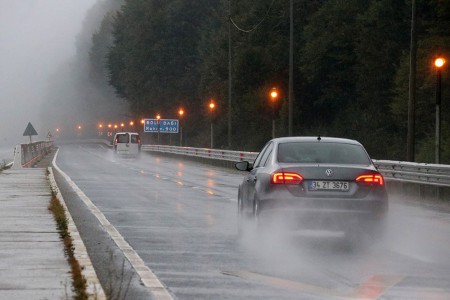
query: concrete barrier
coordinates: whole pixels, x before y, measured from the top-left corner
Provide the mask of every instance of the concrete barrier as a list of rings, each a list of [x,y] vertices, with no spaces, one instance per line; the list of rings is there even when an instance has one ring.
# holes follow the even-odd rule
[[[53,146],[53,141],[41,141],[27,144],[20,144],[15,147],[14,156],[14,161],[11,169],[19,169],[32,166],[33,163],[42,157],[49,153]]]

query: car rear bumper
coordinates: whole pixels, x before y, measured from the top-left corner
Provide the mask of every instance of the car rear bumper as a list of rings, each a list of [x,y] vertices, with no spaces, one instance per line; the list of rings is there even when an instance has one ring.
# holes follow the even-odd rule
[[[289,198],[285,199],[266,199],[258,202],[258,217],[265,223],[275,222],[291,229],[333,230],[344,231],[357,227],[363,228],[367,226],[371,227],[375,224],[381,223],[386,214],[388,206],[387,198],[344,199],[322,198],[305,199],[299,198]]]

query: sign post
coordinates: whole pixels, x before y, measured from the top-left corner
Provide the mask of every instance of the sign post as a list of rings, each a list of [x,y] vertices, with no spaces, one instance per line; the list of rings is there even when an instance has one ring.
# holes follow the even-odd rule
[[[32,136],[37,135],[38,135],[38,134],[31,123],[32,122],[29,122],[23,134],[23,136],[29,136],[30,140],[30,145],[32,142]]]

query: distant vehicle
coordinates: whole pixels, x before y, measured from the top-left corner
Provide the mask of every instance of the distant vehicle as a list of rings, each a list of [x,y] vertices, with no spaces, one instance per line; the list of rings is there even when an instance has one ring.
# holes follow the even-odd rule
[[[114,153],[121,156],[138,157],[140,156],[141,146],[141,141],[140,137],[138,133],[128,132],[121,132],[115,134],[113,141],[113,147]]]
[[[234,164],[238,170],[249,172],[240,184],[238,192],[238,206],[240,230],[250,221],[257,226],[258,232],[264,231],[271,221],[281,223],[284,229],[291,231],[324,231],[333,234],[340,232],[351,242],[358,242],[362,236],[374,237],[388,208],[388,199],[383,176],[379,173],[363,146],[355,140],[323,137],[286,137],[271,140],[265,145],[253,163],[244,161]]]

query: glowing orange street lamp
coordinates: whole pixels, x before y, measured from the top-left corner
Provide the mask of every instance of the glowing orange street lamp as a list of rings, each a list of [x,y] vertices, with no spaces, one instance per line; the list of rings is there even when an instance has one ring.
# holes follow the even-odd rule
[[[277,88],[273,87],[270,92],[270,96],[272,111],[272,138],[275,138],[275,104],[278,98],[279,94]]]
[[[446,62],[445,58],[439,57],[435,59],[434,64],[436,68],[436,113],[435,138],[435,163],[438,164],[440,163],[440,125],[441,113],[440,109],[441,99],[441,80],[442,82],[441,75],[441,71],[444,66]]]
[[[130,121],[129,124],[130,126],[134,126],[134,121]]]
[[[445,65],[446,61],[444,58],[440,57],[438,58],[436,58],[434,63],[435,65],[438,69],[443,67]]]
[[[215,104],[213,100],[211,100],[210,104],[209,102],[209,107],[212,112],[215,108]]]
[[[181,118],[183,117],[184,113],[185,113],[183,108],[180,108],[178,111],[179,116],[180,120],[179,119],[180,133],[179,132],[180,140],[180,148],[182,145],[182,139],[183,135],[181,123]]]
[[[272,88],[270,95],[272,100],[272,101],[276,101],[276,100],[278,97],[278,92],[276,88]]]

